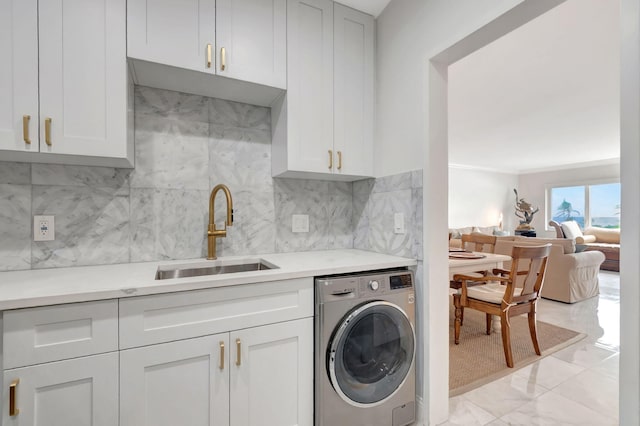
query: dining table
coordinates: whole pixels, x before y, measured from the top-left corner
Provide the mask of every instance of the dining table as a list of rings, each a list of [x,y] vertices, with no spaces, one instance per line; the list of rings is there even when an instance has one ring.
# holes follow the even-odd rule
[[[461,327],[463,320],[463,312],[460,301],[461,291],[461,285],[453,281],[454,274],[467,274],[482,271],[491,271],[495,268],[502,269],[504,262],[509,262],[512,258],[507,255],[479,252],[449,251],[449,272],[450,290],[453,297],[453,303],[455,310],[455,315],[456,327]],[[499,316],[492,316],[492,327],[493,331],[499,332],[501,328]],[[457,340],[455,344],[460,343]]]
[[[511,257],[507,255],[479,252],[449,252],[449,279],[452,280],[454,274],[469,273],[478,271],[491,270],[495,268],[503,268],[504,262],[510,261]]]

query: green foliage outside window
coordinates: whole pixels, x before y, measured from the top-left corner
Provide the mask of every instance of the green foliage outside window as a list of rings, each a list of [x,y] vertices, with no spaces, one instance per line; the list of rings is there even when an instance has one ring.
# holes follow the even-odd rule
[[[574,219],[573,214],[574,212],[579,217],[581,213],[573,208],[572,204],[564,199],[563,201],[558,207],[556,211],[556,217],[560,217],[567,221]]]

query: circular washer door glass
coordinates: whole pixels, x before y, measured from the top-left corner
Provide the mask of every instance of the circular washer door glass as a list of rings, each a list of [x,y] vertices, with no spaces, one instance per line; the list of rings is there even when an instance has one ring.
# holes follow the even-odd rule
[[[346,316],[337,330],[329,347],[328,360],[328,367],[333,387],[343,400],[353,405],[367,405],[380,403],[392,396],[405,380],[413,362],[415,346],[414,330],[405,312],[395,305],[384,301],[377,301],[361,305]]]

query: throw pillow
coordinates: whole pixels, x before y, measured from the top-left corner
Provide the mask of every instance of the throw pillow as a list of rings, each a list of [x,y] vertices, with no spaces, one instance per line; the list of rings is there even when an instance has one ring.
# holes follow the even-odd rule
[[[451,239],[461,239],[461,235],[464,234],[469,234],[471,233],[473,228],[471,227],[467,227],[463,228],[449,228],[449,232],[451,233]]]
[[[583,235],[577,222],[573,221],[566,221],[561,223],[561,226],[566,238],[574,240],[578,237],[582,237]]]
[[[620,244],[620,229],[610,229],[604,228],[593,227],[585,229],[586,234],[595,236],[598,242],[613,244]]]
[[[479,233],[487,235],[493,235],[494,231],[497,228],[494,226],[489,226],[487,227],[474,227],[473,232]]]
[[[576,249],[575,253],[580,253],[584,251],[585,251],[588,246],[589,245],[580,244],[576,244]]]
[[[577,237],[576,240],[576,244],[583,244],[592,243],[596,242],[596,236],[594,235],[586,235],[586,234],[581,237]]]

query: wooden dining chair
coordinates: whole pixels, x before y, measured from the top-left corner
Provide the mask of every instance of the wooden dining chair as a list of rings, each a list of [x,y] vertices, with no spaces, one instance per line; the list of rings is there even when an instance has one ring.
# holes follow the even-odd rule
[[[456,316],[454,328],[455,338],[455,343],[459,344],[460,330],[462,322],[461,313],[463,308],[470,308],[486,313],[486,333],[491,334],[491,316],[496,315],[500,317],[502,338],[506,362],[509,367],[514,367],[510,336],[511,328],[509,318],[526,313],[528,317],[529,330],[536,355],[542,355],[537,338],[536,309],[545,274],[551,243],[543,246],[513,246],[511,270],[495,269],[480,279],[488,284],[475,285],[479,280],[477,276],[458,274],[454,275],[453,280],[460,284],[461,294],[453,301],[461,306],[456,306]]]
[[[461,247],[464,249],[470,249],[477,252],[485,252],[494,253],[497,239],[495,236],[477,233],[473,233],[469,234],[461,234]],[[476,277],[475,285],[484,284],[486,282],[481,282],[480,278],[486,276],[488,271],[478,271],[468,275]],[[464,322],[464,307],[457,307],[455,311],[459,313],[460,325]],[[450,288],[460,288],[454,281],[450,281]],[[456,303],[455,296],[454,298],[454,306]],[[456,344],[459,342],[456,339]]]
[[[497,238],[496,236],[477,233],[470,234],[461,234],[462,248],[468,249],[470,247],[472,251],[481,252],[487,252],[494,253]]]

